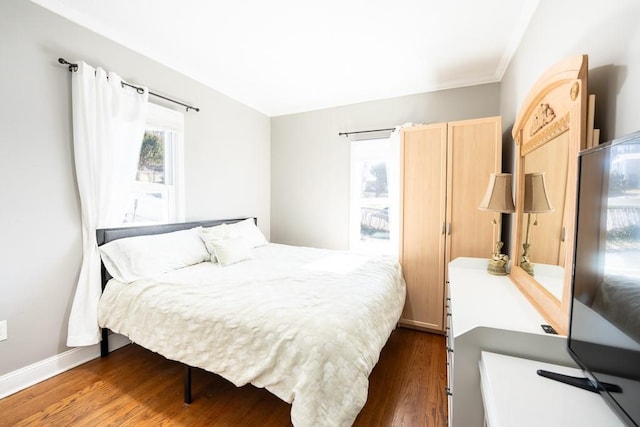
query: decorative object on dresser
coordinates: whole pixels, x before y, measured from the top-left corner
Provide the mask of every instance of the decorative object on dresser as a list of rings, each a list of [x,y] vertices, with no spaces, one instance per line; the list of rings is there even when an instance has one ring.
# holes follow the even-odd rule
[[[537,214],[552,212],[553,208],[550,203],[548,197],[545,182],[545,172],[538,172],[536,173],[529,173],[525,174],[524,196],[524,201],[523,212],[527,214],[527,221],[525,239],[523,246],[523,251],[520,263],[520,267],[530,275],[534,277],[534,265],[529,259],[530,240],[531,214],[536,214],[536,218],[533,224],[534,226],[538,225]]]
[[[491,173],[489,182],[485,196],[478,209],[489,211],[503,213],[513,213],[515,209],[512,195],[511,174],[497,174]],[[499,275],[507,275],[506,266],[509,259],[507,255],[500,252],[503,246],[501,238],[501,232],[499,228],[497,238],[495,238],[495,231],[497,223],[495,216],[492,220],[495,245],[495,251],[489,261],[487,270],[490,274]]]
[[[575,220],[575,211],[577,172],[577,153],[586,146],[588,127],[587,114],[587,87],[588,59],[586,55],[577,55],[565,59],[551,67],[540,77],[532,87],[516,117],[513,127],[515,170],[515,199],[514,226],[512,236],[512,264],[509,277],[560,334],[566,335],[568,328],[568,315],[570,303],[570,273],[573,255],[572,251]],[[524,208],[526,174],[544,171],[548,198],[555,211],[546,214],[536,229],[535,243],[526,254],[530,262],[536,262],[536,276],[531,276],[521,265],[524,243],[526,239],[526,214]]]
[[[479,119],[415,126],[401,129],[400,160],[401,164],[400,177],[401,185],[400,208],[400,259],[407,286],[407,299],[400,321],[401,325],[418,329],[439,332],[444,332],[444,318],[446,267],[449,260],[462,256],[482,257],[489,253],[489,244],[492,240],[491,212],[477,210],[484,194],[487,175],[500,171],[502,148],[502,117],[489,117]]]

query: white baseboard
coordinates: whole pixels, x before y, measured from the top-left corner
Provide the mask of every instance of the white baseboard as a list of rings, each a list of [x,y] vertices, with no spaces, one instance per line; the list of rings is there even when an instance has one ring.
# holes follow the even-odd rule
[[[0,399],[15,393],[96,358],[100,357],[100,349],[99,344],[90,346],[74,348],[54,356],[0,376]],[[109,335],[109,350],[112,351],[130,343],[128,339],[120,335],[114,334]]]

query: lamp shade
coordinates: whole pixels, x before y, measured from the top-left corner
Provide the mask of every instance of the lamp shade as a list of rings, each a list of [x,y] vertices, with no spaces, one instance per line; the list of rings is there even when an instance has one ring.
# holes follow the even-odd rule
[[[535,173],[529,173],[525,174],[524,187],[524,198],[523,213],[544,213],[553,211],[553,208],[550,203],[548,198],[544,176],[544,172],[539,172]]]
[[[511,213],[515,211],[512,195],[511,174],[504,173],[496,174],[491,173],[490,176],[489,182],[486,193],[479,207],[482,210],[493,211],[505,213]]]

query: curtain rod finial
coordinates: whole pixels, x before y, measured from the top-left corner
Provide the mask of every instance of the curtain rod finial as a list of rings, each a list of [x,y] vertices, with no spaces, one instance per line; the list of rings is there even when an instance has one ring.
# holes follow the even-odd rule
[[[63,65],[68,65],[69,72],[70,71],[77,71],[79,65],[71,63],[60,57],[59,59],[58,57],[58,62]]]

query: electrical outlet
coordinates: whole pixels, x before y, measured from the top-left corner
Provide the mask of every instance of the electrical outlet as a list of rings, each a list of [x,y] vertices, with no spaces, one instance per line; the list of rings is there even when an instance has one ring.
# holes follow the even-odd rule
[[[2,320],[1,322],[0,320],[0,341],[6,340],[8,336],[7,333],[7,322],[6,320]]]

